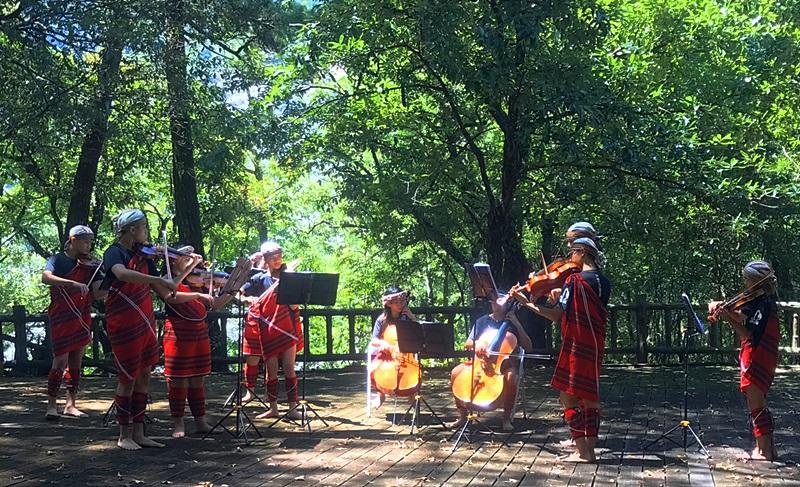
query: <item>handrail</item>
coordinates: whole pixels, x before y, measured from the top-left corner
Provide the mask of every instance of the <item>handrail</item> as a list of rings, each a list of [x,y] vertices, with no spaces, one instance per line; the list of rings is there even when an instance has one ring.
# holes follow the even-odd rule
[[[689,324],[682,303],[649,303],[641,295],[631,304],[610,304],[605,356],[611,362],[646,364],[651,363],[669,363],[680,355],[681,329]],[[369,341],[373,321],[383,310],[375,308],[311,308],[303,313],[303,325],[311,362],[359,362],[364,360],[363,352]],[[29,314],[23,306],[14,306],[11,314],[0,314],[0,342],[11,342],[14,347],[14,360],[8,364],[24,374],[32,367],[41,368],[49,359],[49,336],[46,313]],[[480,308],[461,306],[422,306],[413,309],[422,319],[443,321],[454,326],[457,349],[452,358],[464,356],[463,345],[471,322],[486,311]],[[738,341],[729,326],[713,325],[705,336],[694,339],[689,350],[700,361],[730,361],[730,356],[737,352]],[[236,362],[228,351],[228,328],[235,330],[242,313],[238,310],[209,312],[209,323],[215,369],[219,371],[229,370],[227,365]],[[777,303],[781,322],[781,352],[793,362],[800,362],[800,302],[783,301]],[[113,368],[102,352],[110,348],[103,330],[104,314],[93,313],[94,339],[85,365]],[[560,328],[556,326],[542,334],[536,348],[542,353],[552,355],[558,348]],[[164,318],[164,311],[157,311],[156,317],[160,328]],[[34,334],[44,338],[38,342],[28,337]],[[6,332],[9,323],[13,324],[13,335]]]

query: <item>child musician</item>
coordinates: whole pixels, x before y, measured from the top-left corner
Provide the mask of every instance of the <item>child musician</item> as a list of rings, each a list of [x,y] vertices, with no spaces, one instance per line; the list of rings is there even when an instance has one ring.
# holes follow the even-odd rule
[[[164,445],[145,436],[144,422],[148,396],[151,369],[159,360],[159,351],[156,334],[156,326],[150,289],[163,293],[173,292],[178,288],[174,281],[158,276],[153,261],[140,251],[142,245],[148,242],[149,226],[143,211],[136,209],[122,210],[113,220],[116,240],[105,252],[103,259],[106,274],[102,287],[109,289],[106,304],[106,325],[117,369],[117,385],[115,401],[119,428],[118,447],[127,450],[137,450],[143,447],[163,447]]]
[[[756,446],[749,456],[753,459],[762,460],[773,460],[777,458],[777,453],[774,443],[774,424],[772,415],[767,405],[767,396],[774,378],[777,365],[780,335],[776,301],[777,280],[770,264],[762,260],[748,262],[742,272],[745,287],[754,297],[739,308],[723,307],[721,302],[713,302],[709,304],[710,319],[721,317],[729,323],[740,339],[740,391],[745,395],[750,412],[753,432],[756,440]]]
[[[98,289],[103,276],[98,273],[100,262],[92,262],[89,255],[94,241],[94,233],[88,226],[78,225],[70,229],[68,239],[62,252],[53,256],[48,260],[42,275],[42,282],[50,286],[51,303],[48,309],[48,316],[53,354],[53,361],[48,377],[48,401],[46,419],[57,419],[56,401],[63,377],[67,379],[67,389],[66,402],[63,414],[68,416],[83,417],[88,416],[77,408],[76,400],[82,369],[81,364],[85,348],[91,341],[92,324],[90,312],[91,298],[100,299],[106,294]]]

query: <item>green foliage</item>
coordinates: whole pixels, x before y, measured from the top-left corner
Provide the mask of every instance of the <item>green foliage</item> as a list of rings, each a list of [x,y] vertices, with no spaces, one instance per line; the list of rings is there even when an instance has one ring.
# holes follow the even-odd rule
[[[334,0],[319,3],[216,0],[190,5],[186,28],[190,105],[201,219],[206,246],[220,263],[251,252],[266,238],[281,242],[288,258],[303,257],[303,268],[341,273],[340,306],[375,306],[384,286],[395,283],[413,290],[417,304],[467,304],[471,299],[461,264],[488,259],[505,284],[525,275],[576,220],[591,220],[604,235],[615,302],[631,302],[639,293],[654,301],[673,301],[684,288],[703,298],[729,294],[740,286],[738,271],[746,260],[762,256],[776,264],[783,299],[795,298],[800,261],[791,251],[798,222],[798,192],[800,7],[794,2],[580,0],[534,3],[520,1]],[[0,105],[0,274],[3,312],[16,300],[39,310],[47,300],[37,277],[44,256],[60,249],[71,184],[97,85],[99,54],[109,37],[124,39],[125,48],[92,205],[100,249],[111,243],[110,216],[122,207],[143,206],[157,225],[174,235],[168,100],[163,62],[163,1],[143,0],[116,5],[64,0],[25,3],[0,12],[0,81],[4,87]]]

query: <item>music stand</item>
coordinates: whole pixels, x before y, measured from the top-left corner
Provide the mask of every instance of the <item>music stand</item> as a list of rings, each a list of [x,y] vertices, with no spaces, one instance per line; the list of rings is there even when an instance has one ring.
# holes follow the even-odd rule
[[[498,291],[489,264],[481,263],[465,264],[472,288],[474,299],[477,301],[492,301],[498,297]]]
[[[425,354],[425,358],[438,358],[451,355],[454,350],[454,333],[452,325],[430,322],[421,322],[410,320],[397,320],[395,323],[397,332],[398,348],[401,353],[413,353],[418,363],[418,389],[412,402],[403,415],[404,420],[413,407],[414,412],[412,417],[410,434],[415,436],[415,429],[420,430],[419,423],[421,408],[422,403],[444,429],[448,428],[425,399],[421,392],[422,382],[422,364],[420,360]]]
[[[335,305],[339,279],[339,274],[304,272],[293,272],[283,271],[280,275],[277,291],[277,304],[282,305],[303,305],[303,311],[300,316],[305,317],[307,308],[309,304],[328,306]],[[328,423],[322,418],[306,399],[306,365],[308,361],[308,347],[309,326],[306,318],[301,318],[306,339],[306,343],[304,347],[301,386],[301,398],[298,403],[268,426],[270,428],[282,420],[287,419],[294,422],[290,415],[294,410],[299,408],[301,412],[300,426],[307,429],[311,433],[311,421],[315,418],[310,418],[308,414],[309,411],[327,427]]]
[[[694,310],[689,297],[686,293],[682,293],[682,299],[685,305],[689,316],[688,325],[684,330],[682,341],[682,359],[684,363],[684,381],[683,404],[683,412],[682,419],[673,427],[663,433],[657,438],[648,443],[643,449],[647,450],[653,445],[663,439],[667,440],[686,450],[689,443],[688,433],[691,433],[693,439],[706,457],[710,457],[711,455],[702,442],[699,436],[691,426],[688,417],[688,339],[698,335],[702,336],[705,332],[705,327]],[[669,436],[679,429],[683,431],[683,439],[682,444],[676,441]]]
[[[245,444],[249,445],[251,441],[246,431],[251,428],[255,431],[259,438],[263,437],[261,433],[247,414],[244,409],[244,405],[242,402],[242,389],[246,389],[263,404],[265,403],[249,388],[243,385],[244,378],[243,376],[244,360],[243,356],[244,316],[244,311],[241,301],[238,306],[239,314],[238,324],[239,342],[237,357],[237,380],[236,385],[223,406],[223,410],[229,404],[231,409],[217,421],[217,423],[202,437],[205,439],[211,435],[219,426],[230,434],[233,439],[244,438]],[[223,423],[231,416],[235,416],[235,426],[232,431]]]

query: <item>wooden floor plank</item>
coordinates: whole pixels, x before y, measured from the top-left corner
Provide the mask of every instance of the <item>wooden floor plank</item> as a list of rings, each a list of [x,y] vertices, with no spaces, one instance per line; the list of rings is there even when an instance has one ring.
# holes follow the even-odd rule
[[[170,439],[171,425],[163,378],[154,378],[151,435],[166,442],[166,449],[126,452],[115,448],[116,427],[102,428],[99,419],[110,403],[115,381],[109,378],[87,378],[80,399],[92,418],[51,423],[42,419],[46,400],[42,394],[44,378],[0,378],[0,486],[36,486],[53,484],[103,486],[226,484],[257,487],[279,485],[509,485],[587,486],[630,485],[755,485],[800,486],[800,372],[800,367],[779,369],[769,400],[777,426],[776,439],[782,459],[777,462],[742,461],[735,458],[754,446],[735,367],[691,367],[690,422],[699,429],[713,456],[709,462],[691,447],[686,452],[666,442],[644,452],[642,446],[679,421],[682,413],[683,371],[680,367],[606,367],[601,385],[603,416],[598,452],[601,460],[595,465],[562,466],[557,457],[564,452],[553,445],[568,437],[557,395],[547,384],[552,368],[530,369],[526,378],[530,419],[514,422],[521,429],[506,442],[476,438],[474,444],[463,444],[453,453],[449,433],[431,427],[416,440],[407,439],[408,427],[391,426],[384,416],[365,418],[363,372],[314,372],[307,382],[322,415],[331,420],[328,429],[314,422],[312,434],[282,424],[264,433],[266,438],[247,446],[222,434],[206,442],[196,437]],[[448,380],[449,369],[430,372],[430,404],[449,421],[456,417]],[[214,411],[233,387],[233,376],[211,376],[208,382],[208,411]],[[483,415],[483,420],[497,426],[499,412]]]

